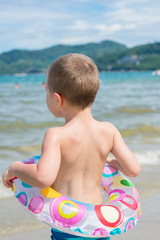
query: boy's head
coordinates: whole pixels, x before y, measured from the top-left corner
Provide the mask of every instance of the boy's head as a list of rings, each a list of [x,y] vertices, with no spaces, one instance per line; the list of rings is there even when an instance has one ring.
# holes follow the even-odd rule
[[[92,104],[96,96],[97,92],[99,88],[99,73],[97,68],[94,62],[88,57],[84,55],[80,54],[68,54],[59,58],[53,62],[49,68],[47,78],[47,84],[48,90],[52,93],[58,93],[62,97],[70,104],[79,108],[83,109],[88,106]]]

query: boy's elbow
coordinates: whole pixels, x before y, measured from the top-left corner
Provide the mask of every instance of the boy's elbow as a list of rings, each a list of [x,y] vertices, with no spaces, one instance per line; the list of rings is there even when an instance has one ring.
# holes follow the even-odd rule
[[[50,185],[47,184],[43,182],[38,182],[35,187],[42,189],[49,187]]]
[[[54,182],[50,180],[52,179],[50,179],[45,176],[43,177],[44,176],[40,176],[37,180],[37,186],[35,186],[42,189],[45,188],[50,187],[53,183]]]
[[[141,170],[141,167],[139,165],[138,167],[134,169],[134,170],[130,176],[131,177],[135,178],[136,177],[140,174]]]
[[[38,188],[42,188],[40,189],[50,187],[53,183],[54,182],[50,182],[52,181],[45,179],[47,180],[41,181],[40,181],[39,185],[40,187]]]

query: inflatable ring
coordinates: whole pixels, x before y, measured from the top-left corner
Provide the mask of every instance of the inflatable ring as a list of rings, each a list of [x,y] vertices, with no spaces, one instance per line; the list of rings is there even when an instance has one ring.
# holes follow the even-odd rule
[[[23,182],[17,178],[13,180],[13,189],[15,196],[23,206],[39,220],[49,225],[62,231],[70,233],[74,235],[88,237],[104,237],[111,236],[125,232],[132,228],[137,222],[140,216],[140,201],[138,193],[134,186],[125,176],[105,163],[101,184],[104,194],[104,205],[98,205],[88,204],[76,201],[57,192],[53,189],[49,187],[44,189],[33,187]],[[24,161],[24,163],[29,164],[33,163],[37,164],[41,156],[36,156]]]

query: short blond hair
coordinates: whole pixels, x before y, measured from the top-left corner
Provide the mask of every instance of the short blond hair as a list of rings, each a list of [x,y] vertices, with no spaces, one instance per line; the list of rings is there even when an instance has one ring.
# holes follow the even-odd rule
[[[61,57],[54,61],[50,66],[48,72],[48,77],[47,82],[49,91],[52,93],[57,92],[61,96],[69,103],[73,106],[76,106],[83,109],[93,103],[99,88],[99,73],[96,65],[90,57],[80,54],[72,53],[74,54],[68,54]]]

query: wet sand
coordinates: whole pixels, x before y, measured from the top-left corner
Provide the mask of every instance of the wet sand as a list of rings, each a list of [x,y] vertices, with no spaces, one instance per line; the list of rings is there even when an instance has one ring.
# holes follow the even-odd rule
[[[159,230],[160,222],[160,209],[159,205],[160,201],[160,194],[159,194],[152,196],[142,201],[141,205],[142,207],[142,215],[136,227],[126,233],[121,234],[123,235],[118,236],[114,236],[110,239],[117,240],[138,240],[142,239],[149,240],[153,238],[156,239],[160,239],[160,234]],[[50,228],[45,226],[41,229],[18,233],[10,235],[2,236],[0,240],[29,240],[34,240],[36,239],[41,240],[45,240],[50,239]]]

